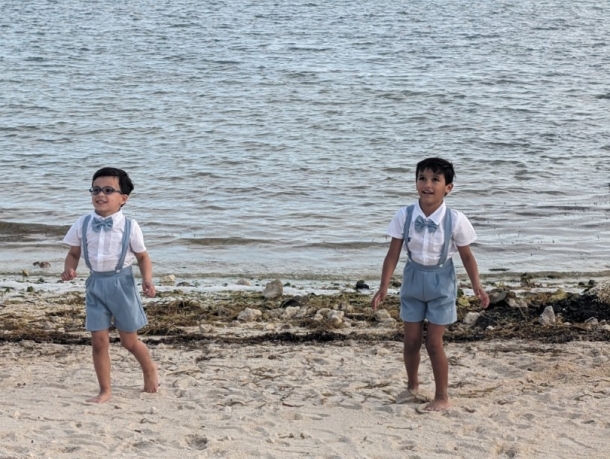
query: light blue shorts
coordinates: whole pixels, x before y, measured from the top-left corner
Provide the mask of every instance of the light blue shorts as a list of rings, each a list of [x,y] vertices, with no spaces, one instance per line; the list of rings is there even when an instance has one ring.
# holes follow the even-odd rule
[[[148,323],[137,288],[131,265],[119,271],[101,272],[92,272],[86,282],[86,296],[85,300],[86,310],[86,317],[85,328],[89,331],[97,331],[109,329],[113,318],[115,327],[120,331],[129,332],[134,332],[140,329]]]
[[[426,318],[431,324],[446,325],[453,323],[457,320],[457,310],[456,306],[457,286],[455,271],[452,261],[448,260],[442,267],[434,266],[426,266],[410,261],[405,266],[400,294],[401,305],[400,318],[405,322],[421,322]]]

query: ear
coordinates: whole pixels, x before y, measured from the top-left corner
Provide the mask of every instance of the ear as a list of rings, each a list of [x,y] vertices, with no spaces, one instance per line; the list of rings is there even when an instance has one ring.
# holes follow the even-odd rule
[[[445,186],[445,196],[449,194],[452,191],[453,187],[453,183],[452,183]]]
[[[121,207],[123,207],[126,203],[129,197],[128,195],[122,194],[121,197]]]

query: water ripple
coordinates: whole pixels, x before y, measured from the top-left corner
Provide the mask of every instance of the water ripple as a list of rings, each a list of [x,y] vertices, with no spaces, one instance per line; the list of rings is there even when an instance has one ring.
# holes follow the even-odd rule
[[[608,26],[595,0],[551,0],[535,3],[484,0],[480,2],[311,2],[181,1],[162,3],[146,0],[128,3],[35,0],[26,4],[6,1],[0,5],[3,45],[0,51],[0,144],[2,160],[0,219],[30,234],[27,225],[63,228],[91,208],[87,192],[94,169],[110,164],[128,169],[137,185],[126,210],[141,223],[154,254],[168,264],[182,265],[185,254],[198,254],[191,270],[238,269],[263,272],[332,271],[378,274],[387,241],[384,231],[397,208],[415,199],[413,178],[416,161],[436,154],[454,161],[457,168],[455,188],[447,203],[467,213],[478,229],[481,270],[601,270],[609,268],[610,245],[603,230],[610,217],[608,101]],[[40,237],[56,243],[61,236],[54,229]],[[232,244],[194,243],[225,240]]]

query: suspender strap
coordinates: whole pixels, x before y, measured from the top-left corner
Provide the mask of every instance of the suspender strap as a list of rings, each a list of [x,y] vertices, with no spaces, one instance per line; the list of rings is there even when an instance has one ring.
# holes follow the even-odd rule
[[[127,218],[125,220],[124,234],[123,235],[121,253],[119,260],[115,269],[117,271],[121,270],[123,266],[129,246],[131,229],[131,219]]]
[[[93,271],[90,262],[88,253],[87,242],[87,231],[89,223],[91,219],[91,215],[87,215],[85,219],[84,220],[82,228],[82,249],[84,256],[84,257],[86,264],[90,271]]]
[[[403,235],[404,243],[407,249],[407,252],[409,261],[411,261],[411,253],[408,246],[409,238],[408,238],[410,226],[411,224],[413,211],[414,209],[414,205],[411,205],[407,207],[407,213],[404,227],[403,231]]]
[[[451,240],[452,232],[452,222],[451,211],[447,206],[443,222],[444,238],[444,242],[440,257],[438,266],[442,267],[447,260],[447,257]]]
[[[125,222],[124,232],[122,240],[121,253],[115,270],[118,271],[122,269],[128,250],[130,242],[131,226],[131,219],[127,218],[126,217]],[[82,228],[82,250],[86,264],[90,271],[93,271],[89,257],[87,245],[87,230],[91,219],[91,215],[87,215],[84,220]]]
[[[442,267],[447,260],[447,257],[451,241],[452,231],[452,222],[451,211],[447,206],[445,215],[442,222],[444,234],[444,241],[440,256],[439,261],[437,266]],[[409,239],[408,237],[411,224],[414,207],[414,205],[407,206],[407,213],[403,233],[403,237],[406,247],[409,261],[412,261],[411,254],[408,245]]]

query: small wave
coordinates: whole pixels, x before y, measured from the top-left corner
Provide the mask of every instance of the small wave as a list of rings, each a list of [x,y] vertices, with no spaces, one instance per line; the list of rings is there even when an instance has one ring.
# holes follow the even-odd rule
[[[14,242],[30,240],[35,235],[41,235],[57,237],[64,236],[68,230],[70,226],[51,225],[24,223],[17,223],[0,221],[0,240],[7,242],[7,241]]]
[[[545,205],[544,208],[546,210],[555,210],[571,212],[582,212],[593,211],[595,207],[589,206],[584,206],[564,205]]]
[[[170,28],[184,28],[195,27],[199,24],[192,22],[188,22],[184,23],[178,23],[169,25]]]
[[[21,125],[19,126],[8,127],[4,127],[0,130],[3,131],[22,131],[37,130],[41,129],[37,126],[33,125]],[[33,109],[38,109],[42,107],[40,107],[33,107]]]
[[[255,239],[235,237],[229,237],[225,238],[185,238],[180,240],[187,243],[195,244],[199,246],[216,247],[239,246],[249,246],[251,245],[275,247],[286,247],[286,243],[278,243],[278,241],[269,239]],[[387,247],[388,242],[383,241],[379,242],[371,241],[347,241],[345,242],[323,242],[301,243],[296,242],[289,248],[300,249],[317,249],[338,250],[363,249],[381,247]]]
[[[484,39],[493,39],[500,38],[500,35],[496,33],[491,33],[487,34],[469,34],[465,35],[465,38],[469,40]]]
[[[330,250],[337,249],[345,250],[348,249],[363,249],[379,247],[387,247],[389,242],[381,241],[383,242],[365,241],[348,241],[346,242],[323,242],[311,243],[295,246],[298,248],[311,248],[332,249]]]
[[[385,91],[377,92],[378,97],[383,98],[381,99],[396,100],[401,101],[412,97],[427,96],[430,94],[423,92],[419,91],[403,90],[398,90],[394,91]]]
[[[402,167],[387,167],[382,169],[383,172],[396,173],[412,173],[413,169],[412,168]]]
[[[508,142],[494,141],[490,141],[486,144],[493,148],[503,148],[501,147],[508,148],[520,148],[520,149],[529,147],[529,143],[527,142]]]
[[[532,30],[537,31],[555,31],[560,30],[559,27],[547,26],[549,27],[538,26],[537,27],[533,27]]]
[[[239,65],[243,62],[240,61],[234,60],[221,60],[223,59],[216,60],[210,59],[206,59],[205,61],[212,64],[227,65]]]
[[[317,52],[321,52],[330,51],[331,49],[332,48],[325,47],[321,47],[295,46],[291,46],[287,48],[290,51],[304,51]]]
[[[186,242],[199,245],[212,247],[219,246],[239,246],[254,245],[271,244],[271,240],[257,239],[253,239],[234,237],[230,237],[226,238],[189,238],[181,239]]]

